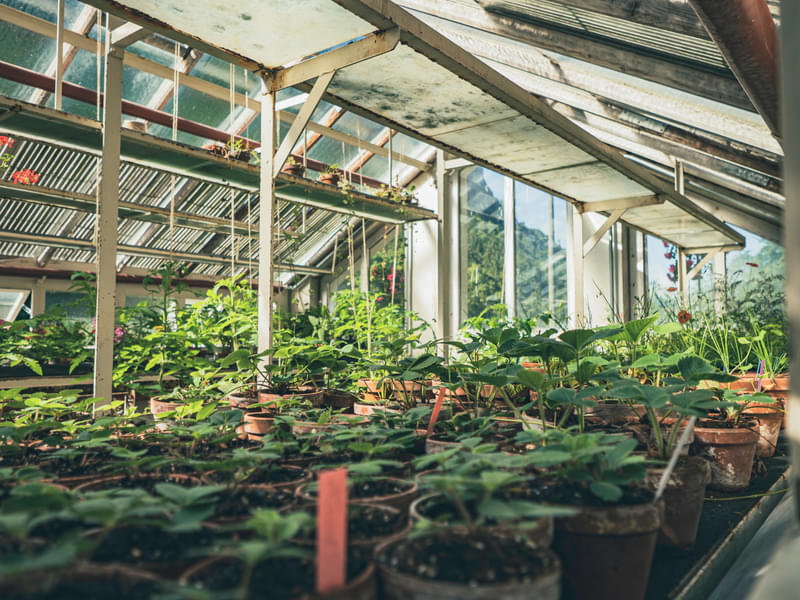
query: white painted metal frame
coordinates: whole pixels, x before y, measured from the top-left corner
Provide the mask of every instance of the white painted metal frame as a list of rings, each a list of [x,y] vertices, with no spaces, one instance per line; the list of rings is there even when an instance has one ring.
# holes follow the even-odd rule
[[[113,370],[116,293],[116,267],[121,137],[123,57],[122,47],[109,44],[106,55],[106,77],[103,112],[102,169],[99,184],[99,198],[97,232],[97,288],[93,396],[99,400],[95,405],[95,410],[111,402],[113,387]],[[110,37],[114,40],[114,31]]]
[[[275,149],[275,92],[269,91],[266,82],[261,101],[261,149],[259,218],[261,225],[259,232],[258,293],[257,297],[258,311],[258,324],[257,338],[259,354],[272,348],[273,318],[273,278],[274,197]],[[271,356],[265,356],[262,360],[262,365],[267,366],[271,361]]]
[[[516,233],[515,210],[515,181],[507,176],[504,180],[504,266],[503,270],[504,284],[504,298],[509,318],[516,318],[516,295],[517,289],[516,266]]]

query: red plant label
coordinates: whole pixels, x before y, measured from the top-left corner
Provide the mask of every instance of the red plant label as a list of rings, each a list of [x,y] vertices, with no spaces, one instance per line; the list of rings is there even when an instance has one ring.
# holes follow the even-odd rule
[[[432,435],[434,427],[438,419],[441,409],[444,397],[444,388],[439,388],[436,402],[433,409],[427,432],[428,436]]]
[[[346,468],[320,471],[318,479],[316,589],[320,593],[343,587],[346,582],[347,536],[347,508],[348,496]]]

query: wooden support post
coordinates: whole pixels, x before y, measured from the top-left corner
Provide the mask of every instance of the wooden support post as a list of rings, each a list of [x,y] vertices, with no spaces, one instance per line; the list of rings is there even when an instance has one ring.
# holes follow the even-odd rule
[[[106,77],[103,112],[102,167],[99,185],[100,192],[98,214],[96,259],[97,263],[97,285],[93,395],[99,399],[95,406],[95,410],[112,401],[116,287],[116,264],[121,137],[122,78],[123,74],[123,49],[110,45],[106,54]]]

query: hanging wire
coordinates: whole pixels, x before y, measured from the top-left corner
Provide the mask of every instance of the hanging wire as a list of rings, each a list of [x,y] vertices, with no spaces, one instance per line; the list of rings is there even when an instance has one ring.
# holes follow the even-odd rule
[[[360,156],[362,151],[361,145],[360,122],[360,117],[356,114],[356,127],[358,143],[358,156]],[[363,174],[362,170],[363,166],[363,161],[359,161],[358,168],[358,172],[360,180],[360,186],[364,186],[363,179]]]
[[[232,62],[230,65],[230,82],[229,97],[230,105],[229,109],[230,131],[230,138],[229,145],[232,152],[235,148],[234,125],[235,99],[235,66]],[[234,189],[230,186],[230,213],[231,217],[230,221],[231,255],[231,279],[235,274],[236,245],[235,226],[235,194]]]
[[[249,193],[247,196],[247,213],[248,235],[248,283],[252,282],[252,255],[253,257],[252,248],[252,232],[251,207],[251,203],[252,197]],[[247,73],[246,69],[244,73]]]
[[[175,41],[174,48],[173,87],[172,135],[172,142],[177,141],[179,100],[179,73],[181,56],[179,43]],[[169,231],[169,253],[170,261],[173,257],[174,247],[175,211],[176,181],[176,175],[171,173],[170,182],[171,189],[170,200]]]
[[[394,251],[392,271],[391,294],[391,304],[394,305],[395,298],[396,280],[396,271],[398,248],[399,227],[396,223],[394,234]]]
[[[371,309],[372,303],[369,289],[370,277],[370,273],[368,257],[368,251],[366,239],[366,227],[364,218],[361,219],[362,239],[362,260],[367,266],[366,271],[367,275],[364,284],[366,293],[367,309],[367,346],[368,356],[371,356],[371,352],[372,346],[371,341],[371,319],[372,313]]]

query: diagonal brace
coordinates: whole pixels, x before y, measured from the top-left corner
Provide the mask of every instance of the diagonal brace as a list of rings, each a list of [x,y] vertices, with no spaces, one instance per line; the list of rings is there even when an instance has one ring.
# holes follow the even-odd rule
[[[293,122],[286,136],[277,150],[274,158],[273,167],[273,176],[277,176],[306,127],[310,120],[313,113],[334,76],[337,71],[333,70],[319,76],[297,116]]]
[[[583,247],[583,253],[584,257],[587,256],[605,234],[622,216],[626,212],[627,208],[618,208],[620,209],[613,210],[606,220],[597,231],[593,234],[591,238],[586,241]]]
[[[340,69],[391,51],[397,46],[400,38],[400,29],[396,27],[385,31],[374,32],[348,44],[301,62],[279,70],[271,77],[270,84],[271,91],[275,91],[296,85],[319,76],[324,73]]]
[[[133,23],[129,22],[121,25],[112,30],[110,37],[112,46],[116,48],[125,48],[146,37],[150,34],[150,31]]]
[[[690,281],[700,274],[701,270],[708,264],[719,251],[719,249],[710,251],[687,273],[686,277],[687,281]]]

